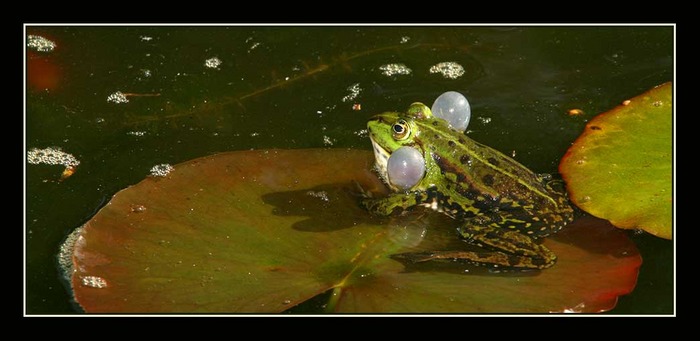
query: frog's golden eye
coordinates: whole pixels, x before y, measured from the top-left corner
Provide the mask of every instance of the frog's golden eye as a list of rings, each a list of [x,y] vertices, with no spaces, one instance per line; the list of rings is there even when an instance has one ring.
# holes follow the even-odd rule
[[[410,128],[408,124],[405,120],[401,119],[400,118],[392,127],[392,131],[394,139],[398,140],[402,140],[408,137],[410,132]]]

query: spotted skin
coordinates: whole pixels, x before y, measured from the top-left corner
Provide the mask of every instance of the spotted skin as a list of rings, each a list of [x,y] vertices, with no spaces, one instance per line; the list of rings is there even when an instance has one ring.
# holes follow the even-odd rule
[[[378,164],[387,158],[395,150],[403,146],[410,146],[417,149],[424,157],[426,170],[425,176],[407,191],[399,190],[389,182],[385,167],[377,167],[380,175],[394,192],[383,198],[365,198],[362,203],[371,212],[378,215],[389,215],[420,206],[432,208],[462,222],[458,230],[459,236],[466,242],[483,248],[485,252],[477,252],[453,250],[403,254],[399,257],[414,262],[434,260],[456,260],[495,268],[540,269],[551,267],[556,261],[556,255],[536,240],[557,232],[573,219],[573,211],[562,185],[542,178],[511,158],[489,147],[472,140],[462,133],[452,130],[443,119],[434,117],[428,108],[420,103],[414,103],[406,113],[387,112],[373,117],[368,123],[369,134],[374,146]]]

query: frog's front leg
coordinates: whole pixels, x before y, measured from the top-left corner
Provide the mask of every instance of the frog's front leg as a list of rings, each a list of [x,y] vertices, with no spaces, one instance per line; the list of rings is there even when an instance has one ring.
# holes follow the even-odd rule
[[[502,267],[528,269],[542,269],[550,267],[556,263],[556,255],[544,246],[537,243],[530,237],[515,230],[509,229],[489,221],[483,216],[478,216],[461,227],[459,231],[462,237],[469,243],[492,251],[477,252],[471,251],[436,251],[416,253],[408,253],[396,255],[400,258],[413,262],[422,262],[432,260],[457,260],[492,267]]]
[[[381,198],[366,198],[362,199],[361,203],[370,213],[383,216],[387,216],[392,214],[398,208],[401,212],[411,207],[415,206],[427,198],[427,194],[417,193],[395,193]]]

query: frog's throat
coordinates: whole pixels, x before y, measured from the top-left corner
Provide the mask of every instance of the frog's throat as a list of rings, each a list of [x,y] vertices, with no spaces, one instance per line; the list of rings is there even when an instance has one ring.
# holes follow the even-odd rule
[[[370,139],[372,143],[376,162],[375,165],[376,170],[385,181],[388,179],[387,169],[387,165],[390,155],[388,151],[383,148],[370,136]]]

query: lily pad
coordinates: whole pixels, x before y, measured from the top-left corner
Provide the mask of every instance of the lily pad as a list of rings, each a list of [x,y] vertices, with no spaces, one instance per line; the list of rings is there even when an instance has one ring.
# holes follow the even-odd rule
[[[626,229],[641,229],[659,237],[672,239],[672,106],[672,85],[669,81],[638,96],[607,112],[598,115],[587,124],[585,130],[570,148],[560,163],[560,171],[566,181],[571,200],[578,206],[592,215],[610,220],[615,226]]]
[[[280,313],[329,290],[334,290],[325,311],[387,313],[422,312],[464,313],[483,312],[599,312],[614,308],[618,296],[633,291],[642,257],[627,236],[604,221],[590,217],[578,221],[544,243],[559,256],[558,264],[544,271],[492,273],[482,268],[454,262],[405,265],[390,256],[401,252],[465,247],[453,231],[457,223],[441,214],[420,210],[402,217],[375,218],[358,206],[357,186],[381,196],[385,187],[370,170],[374,159],[370,151],[331,149],[306,150],[269,150],[232,152],[205,157],[179,164],[165,177],[150,177],[120,192],[86,224],[75,231],[64,246],[61,258],[70,280],[75,300],[88,313],[222,312],[231,313]]]

